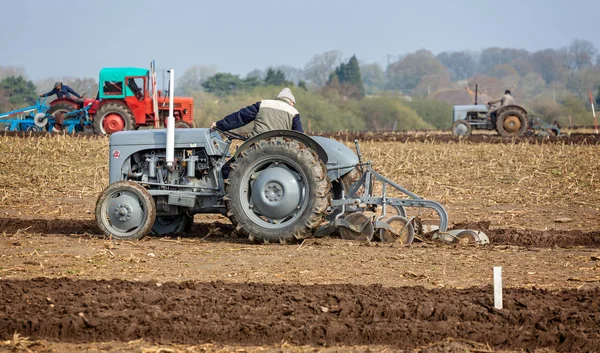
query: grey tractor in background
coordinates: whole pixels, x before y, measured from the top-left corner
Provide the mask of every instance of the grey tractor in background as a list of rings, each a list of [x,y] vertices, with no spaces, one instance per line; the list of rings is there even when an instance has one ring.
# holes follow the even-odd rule
[[[500,135],[504,137],[518,137],[535,134],[546,136],[551,134],[557,136],[561,135],[560,128],[555,124],[550,124],[537,117],[532,116],[528,116],[526,109],[518,105],[508,105],[497,108],[492,105],[485,105],[477,104],[477,88],[476,86],[475,101],[475,105],[457,105],[453,106],[453,123],[451,127],[452,134],[455,136],[467,136],[471,134],[473,130],[494,130]]]

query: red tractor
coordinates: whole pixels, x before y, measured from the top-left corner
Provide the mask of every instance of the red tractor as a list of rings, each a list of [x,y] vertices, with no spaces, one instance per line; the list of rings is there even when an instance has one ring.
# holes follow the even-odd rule
[[[166,127],[166,118],[169,112],[169,99],[167,95],[163,95],[155,89],[154,75],[150,76],[150,71],[146,69],[134,68],[105,68],[100,71],[99,78],[99,89],[97,98],[87,98],[77,101],[67,98],[57,99],[50,104],[49,114],[54,116],[59,113],[66,113],[84,107],[91,103],[89,113],[93,121],[93,133],[107,135],[120,131],[135,130],[142,126],[161,128]],[[193,114],[194,104],[193,97],[174,97],[174,106],[175,128],[189,128],[196,127]]]

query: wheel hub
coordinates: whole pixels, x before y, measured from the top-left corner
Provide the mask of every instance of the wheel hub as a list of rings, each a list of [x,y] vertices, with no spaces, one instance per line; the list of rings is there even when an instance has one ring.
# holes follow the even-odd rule
[[[125,128],[125,124],[124,120],[122,116],[116,113],[109,113],[104,117],[103,122],[103,127],[106,133],[111,134],[119,131],[123,131]]]
[[[287,168],[277,167],[271,167],[261,172],[252,183],[251,188],[252,192],[250,208],[255,212],[268,218],[274,220],[284,219],[290,215],[298,209],[301,199],[301,184],[296,175]]]
[[[460,124],[455,127],[455,131],[456,135],[463,136],[467,134],[468,130],[467,126],[463,124]]]
[[[110,225],[118,231],[125,232],[140,226],[146,216],[146,213],[139,200],[134,194],[128,192],[124,192],[114,196],[107,208],[107,214],[109,219]]]
[[[132,210],[130,206],[126,204],[121,204],[116,207],[114,213],[115,211],[115,215],[119,221],[124,222],[128,221],[131,217]]]
[[[277,182],[271,182],[266,186],[265,191],[265,196],[268,201],[275,202],[280,201],[283,197],[283,189],[281,185]]]
[[[505,118],[505,119],[503,123],[504,129],[509,132],[513,133],[519,131],[521,127],[521,122],[519,118],[516,116],[512,115]]]

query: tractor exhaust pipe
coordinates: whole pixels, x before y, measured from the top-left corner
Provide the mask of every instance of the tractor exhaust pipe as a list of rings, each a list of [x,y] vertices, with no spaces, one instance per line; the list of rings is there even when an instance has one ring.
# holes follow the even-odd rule
[[[169,81],[169,114],[167,120],[167,127],[166,150],[166,157],[167,167],[169,171],[174,170],[174,163],[175,125],[175,121],[173,109],[174,105],[174,69],[170,69],[169,72],[170,76]]]
[[[476,83],[475,92],[475,100],[474,105],[477,105],[478,91],[478,86]]]

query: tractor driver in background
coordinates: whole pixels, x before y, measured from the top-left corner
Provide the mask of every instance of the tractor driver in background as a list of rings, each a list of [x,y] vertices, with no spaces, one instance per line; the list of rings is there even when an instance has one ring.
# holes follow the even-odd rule
[[[241,109],[211,124],[212,131],[216,128],[225,131],[232,130],[254,122],[253,129],[248,137],[250,137],[273,130],[292,130],[304,133],[301,122],[299,112],[294,108],[295,104],[295,98],[288,87],[282,89],[275,100],[262,100],[254,104]],[[230,165],[235,160],[232,158],[224,164],[222,168],[223,177],[227,179],[230,169]]]
[[[490,116],[495,127],[497,115],[497,110],[501,107],[509,105],[514,105],[516,104],[515,100],[511,94],[511,91],[507,89],[502,97],[496,100],[490,101],[486,104],[489,106],[490,112]],[[500,107],[495,107],[495,106],[492,108],[493,105],[499,103],[500,103]]]
[[[55,83],[52,90],[47,93],[43,94],[40,94],[39,97],[47,97],[56,94],[57,98],[62,98],[64,97],[75,100],[71,97],[71,94],[80,99],[83,97],[81,96],[70,87],[66,85],[63,85],[62,82],[55,82]]]
[[[269,99],[260,101],[254,104],[241,109],[211,124],[211,129],[217,128],[224,131],[232,130],[246,125],[253,121],[253,128],[249,136],[250,137],[272,130],[292,130],[300,132],[304,132],[301,124],[299,112],[294,108],[295,104],[295,98],[288,87],[282,89],[275,100]]]

